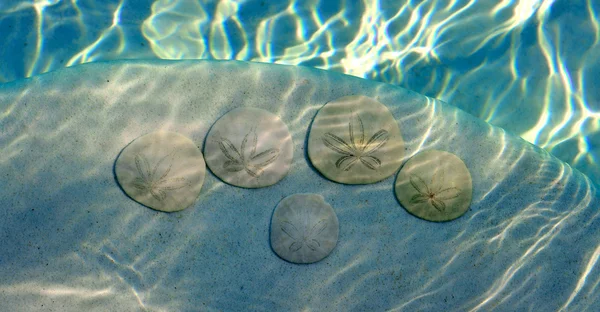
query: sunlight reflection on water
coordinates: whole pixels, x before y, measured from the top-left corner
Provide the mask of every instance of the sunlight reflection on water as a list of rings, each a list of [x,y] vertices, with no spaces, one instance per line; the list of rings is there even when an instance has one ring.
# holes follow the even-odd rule
[[[600,181],[598,162],[600,138],[600,95],[593,84],[598,73],[600,26],[598,1],[502,1],[495,5],[490,1],[293,1],[177,1],[157,0],[137,8],[127,1],[46,1],[1,1],[0,6],[0,82],[7,82],[76,64],[117,59],[232,59],[316,67],[402,86],[449,103],[540,146],[590,176],[596,182]],[[477,195],[477,210],[467,215],[454,235],[431,231],[431,236],[454,245],[452,250],[435,241],[431,248],[440,248],[440,255],[425,264],[411,263],[423,238],[410,233],[431,226],[411,220],[391,221],[403,212],[371,214],[364,209],[376,208],[363,197],[356,207],[341,197],[338,204],[340,215],[358,223],[365,217],[371,226],[346,228],[353,238],[339,244],[338,254],[356,253],[337,274],[324,276],[321,289],[340,284],[344,293],[334,298],[339,305],[360,294],[374,294],[361,286],[377,278],[391,299],[401,295],[412,299],[396,306],[398,310],[415,308],[469,277],[465,262],[494,282],[463,306],[482,310],[513,299],[527,289],[543,289],[533,277],[549,267],[544,260],[552,243],[556,249],[573,247],[569,238],[587,225],[572,221],[586,212],[595,189],[589,185],[564,190],[572,171],[569,166],[540,167],[532,176],[558,182],[551,188],[524,194],[536,184],[529,180],[506,179],[511,172],[525,168],[531,149],[516,153],[503,149],[508,134],[495,129],[481,135],[501,138],[487,147],[495,170],[480,174],[495,183]],[[123,103],[116,93],[127,97],[129,106],[140,109],[150,101],[172,104],[155,108],[173,120],[164,121],[162,128],[177,127],[190,133],[204,133],[208,126],[190,120],[174,122],[187,113],[180,110],[186,97],[165,98],[158,92],[150,99],[149,91],[179,84],[176,72],[164,81],[147,80],[145,85],[130,80],[136,73],[114,72],[107,83],[119,84],[106,99],[102,120],[62,120],[15,104],[31,96],[26,89],[12,101],[16,106],[2,107],[1,120],[14,127],[3,128],[1,164],[12,164],[37,185],[36,203],[61,210],[65,203],[55,199],[95,183],[88,180],[110,161],[97,162],[89,172],[71,172],[72,181],[57,191],[41,185],[61,174],[58,166],[43,170],[45,165],[62,157],[62,150],[77,151],[77,159],[85,163],[128,142],[144,127],[153,127],[145,118],[127,120],[113,112]],[[185,272],[156,269],[158,265],[179,257],[191,263],[201,263],[200,257],[217,254],[222,259],[238,252],[223,220],[235,219],[235,211],[219,211],[214,206],[186,213],[210,216],[197,225],[185,219],[180,224],[194,229],[194,235],[182,237],[181,245],[148,250],[149,254],[125,254],[120,261],[114,255],[121,235],[131,235],[139,245],[160,240],[151,229],[162,218],[138,210],[121,219],[107,213],[104,223],[112,232],[93,246],[84,246],[76,253],[93,267],[108,272],[95,289],[81,288],[80,294],[60,284],[16,284],[12,290],[47,288],[47,295],[93,298],[131,291],[141,306],[154,298],[143,297],[168,281],[182,289],[192,286],[214,287],[209,279],[197,281],[186,278]],[[304,129],[322,102],[311,102],[315,90],[325,87],[298,80],[280,97],[279,115],[285,115],[291,128]],[[585,295],[594,300],[599,279],[595,267],[600,248],[588,242],[581,250],[556,261],[563,264],[579,254],[584,261],[562,287],[571,294],[564,307]],[[420,134],[407,141],[415,150],[445,144],[463,134],[443,132],[449,125],[433,119],[438,101],[430,101],[410,116],[396,116],[401,126],[416,118],[426,119],[412,130]],[[82,135],[71,131],[74,122],[121,131],[122,135],[101,143],[89,140],[76,143],[58,138]],[[45,216],[75,233],[85,233],[89,217],[80,211],[73,215],[66,214]],[[42,142],[49,148],[45,161],[27,165],[17,162],[22,149]],[[71,89],[47,89],[47,97],[60,98],[62,92],[102,98],[104,87],[80,86]],[[217,183],[208,184],[202,192],[208,199],[226,195],[227,189]],[[223,242],[205,242],[212,250],[197,246],[209,224],[215,236],[223,235]],[[380,261],[390,261],[389,254],[402,250],[403,274],[396,266],[378,267]],[[378,184],[369,189],[348,188],[350,194],[367,197],[366,192],[389,192],[389,186]],[[169,279],[143,281],[137,271],[166,274]],[[270,276],[270,270],[286,264],[277,263],[257,268],[257,276]],[[407,285],[406,272],[422,277],[423,285]],[[274,292],[287,286],[288,280],[278,278],[270,286]],[[40,140],[29,133],[43,133],[54,124],[61,125]],[[343,190],[336,185],[321,190],[330,197]],[[386,245],[375,238],[389,234],[396,245]],[[237,204],[246,200],[241,191],[228,200]],[[243,88],[255,88],[257,78],[250,75]],[[560,199],[573,205],[568,212],[555,204]],[[500,260],[508,263],[501,272],[490,269]],[[106,202],[97,209],[111,212],[117,209]],[[217,117],[232,107],[220,107],[210,115]],[[79,198],[67,208],[86,204],[89,199]],[[28,212],[31,204],[22,202],[13,206]],[[250,245],[258,235],[256,229],[244,241]],[[317,293],[320,289],[298,289],[298,294]],[[10,214],[13,226],[27,224]],[[304,140],[302,130],[295,130],[294,140]],[[21,128],[15,117],[32,121]],[[104,185],[107,195],[116,196],[116,190]],[[12,184],[5,188],[22,193],[21,187]],[[304,162],[295,162],[292,170],[303,168]],[[184,294],[202,295],[190,287]],[[17,243],[11,241],[7,248],[18,250]],[[140,214],[152,222],[140,224]],[[70,250],[54,242],[55,250]],[[446,289],[436,288],[443,277]],[[71,239],[64,231],[56,236]],[[349,244],[360,240],[360,249]],[[182,254],[189,249],[199,256]],[[225,294],[225,286],[213,292]],[[114,279],[121,288],[113,291]],[[4,142],[13,133],[21,134]],[[368,272],[355,280],[353,275]],[[249,272],[237,267],[241,275]],[[368,271],[376,266],[378,274]],[[312,185],[299,179],[296,183]]]
[[[159,0],[136,6],[126,1],[81,2],[55,1],[11,1],[0,3],[0,39],[5,43],[0,55],[0,81],[6,82],[77,64],[102,60],[151,58],[174,59],[228,59],[311,66],[398,85],[443,100],[552,152],[556,156],[589,175],[595,181],[600,181],[599,157],[600,127],[598,105],[600,95],[589,81],[598,73],[600,26],[598,15],[600,3],[590,0],[573,4],[555,0],[479,1],[297,1],[224,0],[220,1]]]

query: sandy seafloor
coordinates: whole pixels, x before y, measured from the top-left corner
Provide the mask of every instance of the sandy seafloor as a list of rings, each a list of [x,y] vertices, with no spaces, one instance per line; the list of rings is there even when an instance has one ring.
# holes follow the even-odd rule
[[[0,86],[0,301],[3,311],[414,311],[596,311],[600,308],[598,260],[600,254],[599,193],[586,177],[535,146],[441,102],[398,87],[309,68],[235,62],[193,61],[135,61],[86,64]],[[139,136],[160,129],[186,134],[201,147],[210,125],[230,109],[247,106],[263,108],[279,115],[292,131],[295,153],[291,171],[281,182],[271,187],[251,190],[226,185],[208,171],[200,197],[192,207],[177,213],[156,212],[133,201],[120,190],[113,173],[114,160],[124,146]],[[330,101],[345,95],[368,95],[387,105],[396,118],[405,141],[406,159],[426,148],[444,149],[461,157],[470,170],[474,186],[472,207],[463,217],[448,223],[433,223],[413,217],[402,208],[393,194],[394,176],[376,184],[355,186],[338,184],[325,179],[309,164],[304,147],[308,128],[319,107]],[[279,258],[269,247],[270,216],[280,199],[293,193],[321,193],[336,211],[340,225],[339,244],[325,260],[311,265],[291,264]]]

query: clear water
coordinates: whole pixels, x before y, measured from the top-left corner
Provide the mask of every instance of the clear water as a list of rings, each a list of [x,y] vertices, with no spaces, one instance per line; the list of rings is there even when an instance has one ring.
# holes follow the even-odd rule
[[[600,23],[599,18],[600,2],[594,0],[444,1],[306,0],[192,1],[188,0],[118,1],[3,0],[0,4],[0,82],[11,81],[67,66],[103,60],[155,58],[170,59],[228,59],[310,66],[394,84],[446,101],[547,150],[586,174],[596,182],[600,181],[600,170],[597,164],[600,151],[600,91],[594,85],[600,72]]]
[[[546,149],[559,158],[585,173],[596,182],[600,182],[600,169],[597,164],[600,151],[600,91],[594,85],[599,76],[600,2],[595,0],[529,1],[441,1],[314,0],[213,1],[175,0],[151,1],[58,1],[1,0],[0,8],[0,82],[10,82],[76,64],[121,59],[231,59],[315,67],[394,84],[443,100]],[[415,271],[426,272],[448,258],[453,266],[464,263],[465,252],[482,255],[477,265],[494,265],[499,257],[515,258],[478,303],[470,306],[475,310],[485,310],[490,302],[500,305],[506,300],[520,302],[516,296],[526,293],[521,287],[544,291],[538,277],[547,268],[539,258],[557,256],[548,250],[574,248],[572,237],[586,236],[575,230],[584,227],[572,221],[566,229],[567,218],[579,218],[584,213],[556,210],[534,204],[508,217],[490,212],[506,200],[491,198],[489,208],[471,216],[463,231],[453,236],[459,244],[458,251],[449,251]],[[152,297],[152,282],[142,283],[142,277],[158,278],[155,259],[170,259],[167,253],[178,254],[171,248],[153,249],[142,265],[127,260],[139,257],[126,241],[97,236],[106,267],[118,267],[125,282],[134,285],[132,293],[141,305]],[[563,273],[576,285],[561,285],[563,292],[572,294],[568,303],[581,297],[594,298],[598,282],[595,266],[600,255],[600,249],[589,236],[578,252],[560,259],[560,263],[577,270]],[[96,281],[83,280],[78,283],[39,291],[49,297],[80,297],[92,301],[123,289],[88,287]],[[142,246],[157,228],[149,222],[174,221],[170,216],[136,218],[136,211],[125,222],[131,227],[123,227]],[[53,224],[60,223],[84,232],[88,226],[67,216],[46,213],[31,222],[32,227],[44,224],[39,232],[54,231]],[[387,227],[390,215],[361,213],[357,219],[370,218],[368,230],[399,234],[416,223],[403,219],[403,228]],[[437,292],[435,280],[454,281],[461,267],[433,273],[432,282],[414,291],[416,303]],[[346,284],[354,282],[350,277],[376,266],[380,258],[364,258],[346,266],[338,277]],[[550,194],[542,201],[553,203],[561,196],[588,196],[588,190],[569,189],[566,194]],[[402,278],[398,270],[388,266],[381,283],[394,284]],[[216,217],[202,224],[202,231],[218,227],[221,234],[230,229]],[[32,285],[25,283],[15,287],[0,288],[3,293],[27,293]],[[118,209],[106,203],[103,225],[116,227],[110,218]],[[559,179],[566,170],[550,167],[545,174],[551,179]],[[587,227],[597,226],[595,212],[586,211]],[[96,251],[81,249],[83,263],[96,256]],[[184,280],[186,272],[173,272],[168,281]],[[203,239],[199,229],[187,242],[193,244]],[[352,216],[359,208],[349,204],[346,213]],[[406,246],[419,247],[418,241],[407,239]],[[377,237],[368,234],[364,239],[376,244]],[[68,271],[71,262],[66,261],[59,265]],[[445,233],[433,233],[444,243]],[[552,283],[553,275],[546,275],[544,282]],[[416,307],[412,301],[397,307]],[[53,199],[52,205],[61,206],[61,199]],[[235,219],[236,213],[228,210],[227,217]],[[219,243],[211,240],[209,245],[219,249]],[[20,216],[12,215],[10,221],[19,222]],[[186,213],[197,215],[203,213],[197,209]],[[246,200],[236,193],[236,203]],[[380,275],[372,274],[367,279],[378,279]],[[328,189],[327,193],[336,193],[340,189]],[[527,262],[528,258],[536,256],[536,262]],[[515,276],[525,282],[512,282]],[[411,254],[406,261],[420,256]],[[237,243],[228,237],[229,245]],[[80,212],[85,221],[87,212]],[[37,254],[26,259],[36,260]],[[524,228],[533,232],[518,232]],[[268,264],[273,270],[278,264]]]

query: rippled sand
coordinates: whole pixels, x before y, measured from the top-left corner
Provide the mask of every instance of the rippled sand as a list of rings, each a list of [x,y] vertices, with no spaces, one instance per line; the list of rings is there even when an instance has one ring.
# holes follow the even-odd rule
[[[403,310],[454,311],[525,310],[593,310],[599,303],[597,287],[600,277],[596,264],[600,254],[598,217],[599,195],[595,186],[582,174],[542,150],[445,103],[394,86],[308,68],[233,62],[137,62],[88,64],[0,86],[0,175],[0,232],[2,237],[0,302],[7,310],[136,311],[212,310],[357,311]],[[278,114],[291,130],[295,152],[291,173],[273,187],[251,190],[229,186],[208,172],[199,200],[190,208],[176,213],[159,213],[130,200],[118,186],[113,173],[114,162],[122,147],[139,136],[159,129],[180,132],[201,146],[211,124],[226,112],[241,105],[262,108]],[[468,213],[450,223],[432,223],[414,217],[399,205],[393,193],[394,177],[372,185],[349,186],[328,181],[309,165],[304,148],[309,126],[318,109],[328,101],[350,94],[368,95],[387,105],[399,123],[406,146],[405,159],[426,148],[450,151],[460,157],[469,168],[473,182],[473,203]],[[324,261],[309,265],[295,265],[282,260],[269,247],[269,223],[274,208],[282,198],[297,192],[322,194],[338,215],[340,229],[338,245]]]

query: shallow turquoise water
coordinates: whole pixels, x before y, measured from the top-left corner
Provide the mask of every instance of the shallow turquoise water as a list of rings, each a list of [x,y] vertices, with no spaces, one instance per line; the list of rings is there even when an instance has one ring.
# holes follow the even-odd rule
[[[600,156],[600,91],[595,85],[599,72],[600,2],[592,0],[448,1],[340,1],[336,0],[306,1],[207,1],[176,0],[150,1],[73,1],[47,0],[29,1],[8,0],[0,2],[0,82],[10,82],[65,67],[90,62],[121,59],[232,59],[315,67],[397,85],[442,100],[538,145],[587,175],[597,184],[600,180],[600,169],[597,163]],[[465,234],[456,234],[463,248],[474,254],[480,250],[498,252],[507,246],[516,258],[514,265],[506,268],[508,280],[499,279],[488,295],[497,295],[502,289],[511,299],[510,280],[516,275],[526,282],[517,285],[541,289],[534,276],[548,267],[542,261],[526,262],[527,257],[543,253],[563,224],[562,217],[569,213],[534,205],[522,211],[507,215],[478,213],[470,223],[487,222],[480,230],[490,235],[487,245],[478,239],[464,240],[478,235],[478,230],[466,227]],[[581,253],[554,260],[576,269],[563,273],[576,275],[579,279],[562,290],[592,297],[598,284],[594,269],[600,252],[591,239],[580,248]],[[0,117],[4,122],[16,117],[11,108],[0,107]],[[115,255],[111,240],[97,244],[103,248],[100,254]],[[518,230],[533,223],[539,232],[531,234]],[[77,294],[72,288],[52,290],[60,295]],[[398,272],[392,270],[383,282],[393,284]],[[558,179],[562,171],[546,168],[548,176]],[[108,268],[122,262],[116,258],[103,260]],[[123,270],[131,273],[126,281],[140,279],[135,270]],[[561,237],[559,246],[573,244],[572,239]],[[495,254],[486,254],[480,265],[495,259]],[[435,293],[434,285],[424,285],[424,293]],[[82,296],[103,297],[101,293],[81,292]],[[590,226],[595,224],[595,212],[589,212]],[[385,214],[370,217],[375,221],[385,219]],[[556,257],[555,253],[549,252],[544,257]],[[556,204],[555,198],[543,200]],[[143,89],[138,88],[132,91],[143,93]]]
[[[598,182],[600,177],[597,161],[600,152],[599,91],[593,86],[600,71],[600,24],[598,20],[600,2],[592,0],[448,1],[354,1],[332,0],[290,1],[231,0],[83,1],[39,0],[33,1],[5,0],[0,5],[0,82],[12,81],[62,67],[101,60],[158,58],[165,59],[231,59],[311,66],[398,85],[447,102],[544,148]]]

